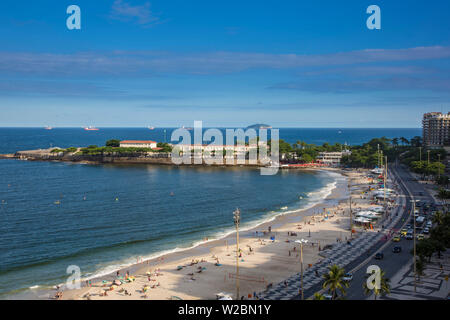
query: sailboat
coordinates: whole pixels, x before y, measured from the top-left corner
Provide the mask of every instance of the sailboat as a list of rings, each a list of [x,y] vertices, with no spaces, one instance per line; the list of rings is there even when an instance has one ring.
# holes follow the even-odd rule
[[[45,129],[46,130],[51,130],[54,128],[50,126],[46,126]]]
[[[156,128],[152,126],[148,126],[149,131],[150,130],[154,130]]]

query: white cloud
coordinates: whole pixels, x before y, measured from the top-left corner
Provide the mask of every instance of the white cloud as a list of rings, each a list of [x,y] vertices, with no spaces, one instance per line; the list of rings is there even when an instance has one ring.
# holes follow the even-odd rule
[[[154,15],[151,9],[151,4],[148,2],[142,5],[134,5],[134,6],[129,3],[122,0],[115,0],[112,6],[110,17],[115,20],[128,21],[133,21],[140,25],[145,25],[147,26],[159,22],[160,18]]]

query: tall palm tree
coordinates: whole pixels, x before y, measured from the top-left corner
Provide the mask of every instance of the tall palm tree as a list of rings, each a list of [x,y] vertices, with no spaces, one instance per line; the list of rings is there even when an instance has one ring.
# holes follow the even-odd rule
[[[408,145],[409,144],[409,140],[404,137],[400,137],[400,141],[402,142],[402,145]]]
[[[442,202],[446,211],[447,207],[447,200],[449,196],[449,192],[443,188],[440,188],[438,193],[437,196]]]
[[[420,281],[420,277],[424,275],[425,263],[423,259],[419,257],[420,258],[416,260],[416,270],[418,278],[418,281]]]
[[[345,273],[344,269],[335,264],[331,266],[330,265],[328,273],[324,274],[323,276],[325,280],[323,284],[323,288],[328,289],[332,296],[332,300],[336,300],[338,291],[344,296],[346,292],[345,289],[349,287],[349,283],[343,280]]]
[[[441,225],[443,222],[444,216],[445,216],[443,212],[441,211],[437,211],[432,218],[432,222],[438,224],[436,225]]]
[[[392,144],[395,146],[398,146],[399,138],[393,138],[392,140]]]
[[[370,289],[367,285],[367,281],[365,281],[363,285],[364,291],[366,295],[370,295],[372,292],[374,295],[374,299],[376,300],[378,295],[379,296],[384,296],[390,293],[390,281],[389,279],[385,277],[385,272],[382,270],[380,270],[380,286],[378,289],[376,286],[372,289]],[[372,275],[370,274],[365,278],[368,278]]]

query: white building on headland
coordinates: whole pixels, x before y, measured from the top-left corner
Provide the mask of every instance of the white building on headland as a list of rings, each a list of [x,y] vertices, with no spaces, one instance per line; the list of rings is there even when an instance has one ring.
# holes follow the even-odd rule
[[[352,154],[351,153],[351,151],[347,150],[340,152],[320,152],[316,159],[318,162],[332,166],[336,166],[340,165],[341,160],[343,156]]]
[[[125,141],[120,141],[120,147],[128,147],[145,148],[149,148],[153,149],[157,147],[157,143],[156,141],[146,140],[123,140]]]
[[[450,138],[450,113],[446,114],[442,114],[441,112],[431,112],[423,114],[422,126],[423,124],[423,143],[428,147],[441,147],[445,144],[449,142]]]
[[[193,145],[185,144],[178,144],[173,146],[175,148],[179,151],[183,153],[195,152],[195,151],[204,153],[208,153],[212,155],[217,153],[226,151],[227,152],[233,152],[233,155],[245,154],[253,149],[256,153],[257,146],[256,144],[246,145],[239,145],[241,144],[233,145],[223,145],[191,144]]]

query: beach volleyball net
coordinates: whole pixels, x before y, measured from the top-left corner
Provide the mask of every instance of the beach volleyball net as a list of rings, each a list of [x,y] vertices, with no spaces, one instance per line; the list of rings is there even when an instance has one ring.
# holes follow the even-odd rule
[[[238,279],[244,281],[260,283],[267,283],[267,282],[264,277],[252,276],[245,275],[239,274],[239,276],[238,276],[234,273],[228,273],[228,276],[226,275],[225,274],[224,281],[230,280],[234,280]]]

